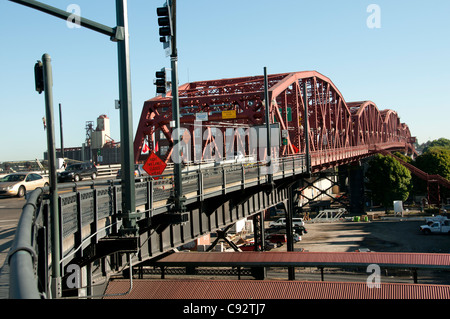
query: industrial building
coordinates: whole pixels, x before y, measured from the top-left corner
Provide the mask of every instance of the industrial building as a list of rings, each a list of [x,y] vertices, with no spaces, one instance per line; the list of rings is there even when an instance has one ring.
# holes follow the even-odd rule
[[[56,157],[61,159],[63,158],[69,161],[91,161],[97,164],[120,164],[120,143],[111,138],[110,127],[110,120],[107,115],[103,114],[97,118],[97,124],[94,130],[94,121],[87,121],[85,126],[86,136],[85,142],[81,146],[73,147],[64,147],[63,152],[60,147],[56,149]],[[47,152],[44,152],[44,159],[47,160]]]

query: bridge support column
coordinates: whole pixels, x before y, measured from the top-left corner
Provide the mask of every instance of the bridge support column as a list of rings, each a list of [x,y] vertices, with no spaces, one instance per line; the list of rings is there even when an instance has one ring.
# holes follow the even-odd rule
[[[350,201],[350,214],[364,214],[364,174],[362,165],[358,162],[349,165],[348,170],[349,185]]]
[[[264,220],[264,211],[254,215],[253,218],[254,237],[255,251],[265,251],[265,243]],[[252,273],[257,280],[264,280],[266,277],[266,267],[256,267],[252,269]]]
[[[337,171],[324,171],[314,174],[309,178],[300,180],[293,193],[297,195],[297,201],[301,201],[301,207],[306,206],[315,207],[320,210],[321,209],[328,208],[333,204],[340,205],[346,209],[349,207],[342,198],[339,198],[331,194],[335,192],[334,188],[337,187],[341,190],[340,179],[343,179]],[[314,193],[309,197],[304,193],[309,193],[308,189],[312,189]],[[326,186],[322,187],[317,184],[322,181],[326,182]]]
[[[264,223],[264,211],[260,212],[260,213],[253,215],[253,223],[254,235],[255,251],[264,251],[265,249],[265,244]]]
[[[286,187],[288,194],[287,198],[284,202],[285,209],[286,215],[285,213],[286,223],[286,233],[287,241],[286,246],[288,252],[294,252],[293,231],[293,225],[294,203],[294,189],[297,185],[297,183],[292,183]],[[295,280],[295,267],[288,267],[288,280]]]
[[[294,250],[293,233],[293,225],[294,203],[294,194],[293,189],[295,184],[288,186],[288,196],[286,214],[286,223],[287,245],[287,251],[289,252],[293,252]],[[295,280],[295,267],[288,267],[288,279],[291,280]]]

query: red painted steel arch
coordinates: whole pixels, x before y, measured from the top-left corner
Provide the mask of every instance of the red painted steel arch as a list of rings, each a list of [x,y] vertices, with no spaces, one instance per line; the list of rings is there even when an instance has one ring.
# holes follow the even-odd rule
[[[381,149],[400,149],[411,154],[415,152],[413,144],[414,140],[407,125],[401,122],[396,112],[392,110],[379,110],[375,103],[368,101],[347,103],[341,93],[329,78],[315,71],[305,71],[268,75],[270,123],[279,123],[280,129],[287,132],[286,142],[279,145],[279,156],[286,156],[306,152],[304,112],[306,103],[308,111],[308,134],[313,167],[317,170],[355,160],[363,156],[367,156]],[[188,131],[182,136],[191,141],[191,148],[199,147],[203,159],[207,147],[225,145],[222,139],[232,138],[235,145],[243,145],[247,153],[249,143],[248,136],[238,134],[236,128],[246,129],[265,125],[264,76],[254,76],[187,83],[179,87],[180,115],[180,126]],[[148,155],[142,153],[144,142],[148,143],[149,149],[156,152],[164,161],[168,162],[173,148],[172,131],[169,125],[172,115],[172,98],[169,91],[166,97],[158,96],[145,102],[137,129],[134,145],[136,162],[143,162]],[[196,116],[207,115],[199,131],[194,131]],[[223,148],[220,153],[224,159],[232,149]],[[306,85],[306,97],[303,93],[303,85]],[[226,130],[233,129],[231,136]],[[200,139],[195,139],[196,135],[200,134]]]

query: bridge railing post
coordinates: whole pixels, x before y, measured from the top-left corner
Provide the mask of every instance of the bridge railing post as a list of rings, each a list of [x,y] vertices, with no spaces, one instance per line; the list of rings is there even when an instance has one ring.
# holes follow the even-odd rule
[[[220,168],[222,169],[222,194],[226,194],[226,186],[227,184],[226,171],[224,167]]]
[[[203,173],[201,170],[198,170],[197,173],[198,192],[199,200],[202,201],[203,201],[204,188],[204,184]]]
[[[296,157],[292,157],[292,171],[293,177],[295,174],[295,161]]]
[[[244,189],[245,187],[245,173],[244,166],[241,162],[241,188]]]
[[[148,216],[146,217],[150,218],[151,216],[151,212],[153,208],[154,181],[155,180],[151,179],[146,181],[146,199],[145,208],[148,213]]]

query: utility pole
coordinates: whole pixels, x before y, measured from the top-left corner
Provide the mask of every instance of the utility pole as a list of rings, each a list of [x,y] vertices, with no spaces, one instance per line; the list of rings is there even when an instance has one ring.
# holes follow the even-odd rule
[[[307,172],[306,172],[309,176],[311,173],[311,165],[310,150],[309,129],[309,125],[308,104],[307,87],[307,83],[306,78],[303,83],[302,89],[303,93],[304,118],[304,130],[305,146],[306,164]]]
[[[62,116],[61,102],[60,104],[59,102],[59,111],[60,127],[60,131],[61,149],[61,156],[63,159],[63,161],[65,157],[64,155],[64,151],[63,134]]]
[[[268,168],[268,180],[270,185],[274,184],[273,183],[272,164],[271,151],[271,138],[270,117],[270,103],[268,89],[268,80],[267,69],[268,68],[264,67],[264,90],[265,112],[266,123],[267,137],[267,156],[269,160],[267,164]]]
[[[127,0],[116,0],[116,7],[117,29],[122,30],[121,39],[117,41],[118,47],[119,94],[120,106],[121,132],[121,153],[122,159],[121,161],[124,179],[122,189],[122,196],[124,196],[122,203],[122,212],[123,222],[121,230],[123,235],[137,235],[138,230],[137,221],[139,215],[136,211],[135,194],[134,159],[133,136],[132,110],[131,89],[131,78],[129,52],[128,17],[127,12]]]

